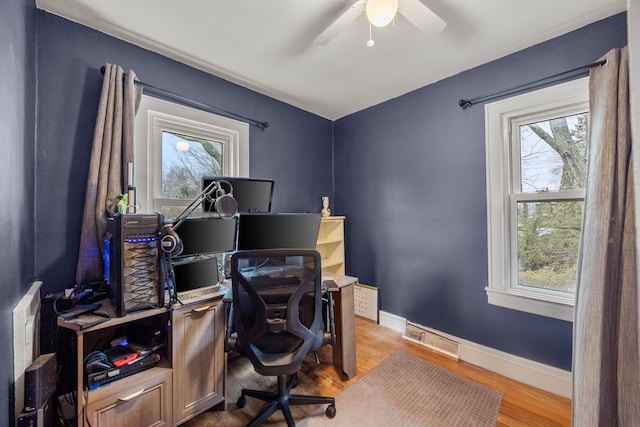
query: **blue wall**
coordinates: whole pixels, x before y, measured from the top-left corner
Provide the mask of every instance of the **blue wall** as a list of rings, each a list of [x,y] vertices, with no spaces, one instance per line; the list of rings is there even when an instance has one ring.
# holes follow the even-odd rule
[[[34,3],[27,1],[0,0],[0,87],[0,129],[3,165],[0,169],[0,218],[2,222],[2,236],[0,240],[0,288],[3,294],[0,303],[0,379],[0,425],[14,425],[13,366],[13,347],[12,310],[28,289],[34,278],[34,217],[33,213],[34,187],[35,101],[35,28],[36,24]]]
[[[332,195],[332,123],[325,119],[220,79],[177,62],[43,11],[38,11],[39,128],[36,181],[38,197],[36,203],[37,223],[36,272],[43,280],[43,290],[61,290],[74,280],[80,228],[93,132],[102,79],[100,67],[108,62],[120,65],[126,70],[133,69],[141,81],[207,104],[249,117],[268,121],[271,125],[264,131],[250,127],[250,176],[275,179],[273,209],[277,212],[321,211],[321,196]]]
[[[336,194],[334,207],[336,212],[347,216],[347,273],[360,277],[361,282],[379,287],[382,310],[477,343],[564,369],[571,370],[572,323],[519,312],[487,304],[485,288],[488,283],[484,127],[484,108],[481,103],[463,111],[458,105],[458,100],[492,93],[588,64],[612,48],[626,45],[626,14],[623,13],[511,55],[464,72],[400,97],[341,119],[335,123],[334,137]]]

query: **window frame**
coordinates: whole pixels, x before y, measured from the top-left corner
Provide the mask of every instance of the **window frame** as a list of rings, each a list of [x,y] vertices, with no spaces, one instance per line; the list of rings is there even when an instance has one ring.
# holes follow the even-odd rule
[[[584,200],[584,191],[573,191],[534,193],[517,193],[513,191],[520,168],[519,162],[520,149],[513,131],[517,125],[551,117],[589,112],[588,76],[494,102],[485,104],[485,131],[488,241],[488,285],[486,289],[489,304],[573,322],[575,294],[547,289],[527,287],[517,285],[517,237],[517,203],[524,201]]]
[[[136,198],[140,206],[139,213],[161,212],[162,207],[185,207],[191,203],[192,199],[171,199],[162,197],[162,131],[191,135],[206,139],[220,141],[223,145],[223,168],[221,176],[249,177],[249,124],[201,110],[143,94],[135,121],[134,154]]]

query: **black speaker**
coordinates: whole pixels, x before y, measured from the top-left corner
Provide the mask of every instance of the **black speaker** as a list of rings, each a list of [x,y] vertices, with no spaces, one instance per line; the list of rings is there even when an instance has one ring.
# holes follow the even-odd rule
[[[56,353],[48,353],[40,356],[25,370],[24,377],[24,404],[25,412],[36,410],[42,406],[56,390],[57,370]]]
[[[111,289],[111,300],[116,317],[121,317],[130,312],[144,309],[161,307],[164,303],[164,285],[160,271],[161,259],[160,236],[164,221],[163,214],[121,214],[109,219],[107,223],[107,232],[105,238],[105,278]]]
[[[17,427],[51,427],[58,426],[55,416],[56,412],[55,399],[55,394],[52,394],[39,408],[32,411],[25,411],[20,414],[17,419]]]

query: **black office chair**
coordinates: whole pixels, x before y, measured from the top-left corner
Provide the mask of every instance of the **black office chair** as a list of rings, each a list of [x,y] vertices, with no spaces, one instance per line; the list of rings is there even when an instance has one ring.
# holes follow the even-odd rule
[[[233,304],[233,326],[237,335],[229,346],[248,357],[259,374],[267,376],[277,376],[277,392],[243,389],[237,403],[238,408],[245,407],[247,395],[270,403],[246,426],[257,426],[270,417],[276,410],[281,409],[289,427],[296,426],[288,406],[307,404],[329,404],[325,415],[331,419],[336,415],[335,399],[331,397],[297,395],[289,393],[297,384],[297,374],[306,355],[327,343],[333,343],[335,339],[333,327],[325,328],[323,314],[321,261],[317,251],[301,249],[283,249],[279,250],[254,250],[237,252],[232,256],[231,265]],[[331,318],[327,324],[333,325]]]

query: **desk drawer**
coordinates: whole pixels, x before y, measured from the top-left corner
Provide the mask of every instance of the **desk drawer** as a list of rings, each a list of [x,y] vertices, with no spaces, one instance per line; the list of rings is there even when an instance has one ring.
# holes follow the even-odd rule
[[[172,422],[172,373],[170,369],[162,368],[153,368],[149,370],[99,388],[89,393],[88,404],[86,413],[87,419],[92,427],[151,427],[170,426]]]

